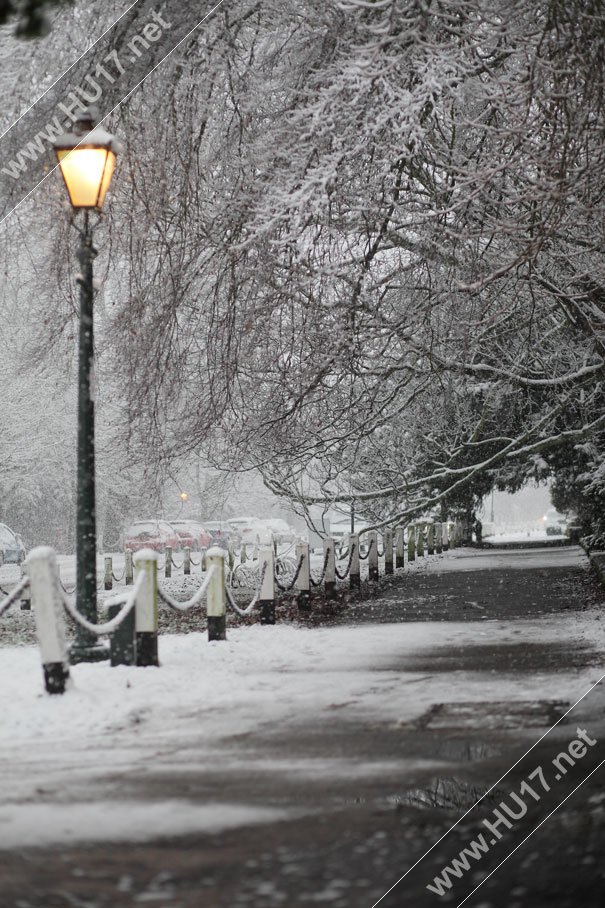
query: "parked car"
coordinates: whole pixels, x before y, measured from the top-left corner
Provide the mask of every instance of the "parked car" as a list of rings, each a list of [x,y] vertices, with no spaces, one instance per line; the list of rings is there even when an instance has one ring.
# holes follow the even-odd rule
[[[213,540],[212,534],[206,528],[196,521],[186,519],[182,520],[171,520],[171,525],[178,535],[180,548],[189,548],[196,551],[207,548],[212,544]]]
[[[229,518],[226,522],[229,528],[239,534],[242,543],[249,544],[253,544],[265,541],[270,534],[269,530],[262,521],[254,517],[243,517],[241,518]]]
[[[566,533],[567,525],[567,519],[565,515],[561,514],[554,508],[549,508],[542,519],[545,531],[547,535],[563,535]]]
[[[296,530],[289,525],[284,519],[273,518],[259,521],[270,530],[273,536],[274,540],[278,543],[288,544],[292,543],[296,540],[297,536]]]
[[[6,525],[0,522],[0,566],[5,563],[15,563],[19,564],[25,559],[25,548],[20,534],[15,533]]]
[[[141,549],[148,548],[162,553],[168,545],[177,550],[180,545],[179,537],[169,522],[161,520],[135,520],[125,532],[124,543],[124,550],[133,552]]]
[[[225,549],[230,547],[235,548],[241,546],[241,536],[239,532],[222,521],[205,521],[205,527],[212,537],[212,545],[216,545]]]

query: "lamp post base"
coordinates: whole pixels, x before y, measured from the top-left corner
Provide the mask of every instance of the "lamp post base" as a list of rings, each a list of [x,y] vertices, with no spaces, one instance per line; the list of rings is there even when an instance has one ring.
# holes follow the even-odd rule
[[[108,644],[99,642],[86,643],[74,641],[69,650],[69,660],[72,665],[84,662],[98,662],[110,659],[110,650]]]

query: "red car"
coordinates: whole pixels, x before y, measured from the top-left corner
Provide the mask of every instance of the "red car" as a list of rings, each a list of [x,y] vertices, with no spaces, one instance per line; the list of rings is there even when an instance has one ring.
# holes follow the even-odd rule
[[[179,537],[179,547],[183,549],[188,547],[192,550],[198,551],[211,546],[213,539],[212,534],[200,524],[192,520],[174,520],[170,522]]]
[[[159,552],[165,551],[166,546],[170,546],[175,550],[180,547],[180,538],[170,523],[164,520],[140,520],[135,522],[125,531],[124,544],[124,550],[133,552],[146,548]]]

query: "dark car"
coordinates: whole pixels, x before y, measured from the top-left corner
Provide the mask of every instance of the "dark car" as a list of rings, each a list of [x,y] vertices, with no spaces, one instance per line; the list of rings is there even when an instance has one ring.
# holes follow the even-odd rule
[[[14,563],[19,564],[25,559],[25,548],[21,536],[13,532],[7,525],[0,523],[0,565],[7,563]]]

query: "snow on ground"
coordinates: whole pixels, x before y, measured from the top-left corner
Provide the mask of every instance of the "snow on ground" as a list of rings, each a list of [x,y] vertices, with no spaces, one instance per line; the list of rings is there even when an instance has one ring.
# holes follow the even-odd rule
[[[499,672],[491,671],[417,672],[412,667],[412,658],[432,650],[486,643],[496,646],[533,642],[583,646],[605,651],[605,635],[599,615],[590,611],[507,623],[496,620],[460,623],[431,622],[314,628],[286,625],[231,628],[226,642],[209,643],[203,634],[160,636],[160,668],[110,667],[108,663],[72,666],[72,686],[63,697],[44,694],[38,649],[25,646],[0,648],[1,725],[0,730],[0,846],[86,839],[127,839],[220,829],[271,819],[265,809],[250,804],[140,803],[121,802],[119,811],[110,809],[116,794],[115,778],[216,768],[296,773],[299,778],[357,777],[378,772],[378,762],[360,763],[354,753],[336,759],[274,758],[270,752],[254,749],[254,736],[283,735],[309,723],[378,721],[407,724],[436,703],[564,699],[574,702],[598,679],[598,670]],[[412,566],[415,570],[475,570],[481,567],[512,566],[513,559],[540,568],[553,563],[553,549],[528,553],[452,551],[445,557],[426,558]],[[578,549],[556,549],[556,564],[586,564]],[[412,765],[403,759],[399,763],[402,773]]]
[[[568,537],[563,534],[547,534],[545,529],[520,529],[514,531],[497,533],[491,536],[483,536],[483,542],[490,545],[495,545],[507,543],[524,543],[531,542],[533,543],[541,541],[548,542],[559,540],[566,540]]]
[[[547,569],[551,566],[567,568],[577,567],[589,571],[589,563],[582,549],[578,546],[563,546],[555,548],[533,548],[524,550],[508,549],[499,550],[494,544],[493,548],[487,549],[457,548],[448,552],[446,557],[441,558],[437,557],[416,562],[417,569],[437,573],[499,569]]]
[[[40,843],[81,838],[112,839],[139,837],[211,829],[269,819],[262,810],[244,805],[184,805],[178,811],[163,802],[135,809],[123,804],[116,812],[109,809],[112,787],[106,780],[110,774],[170,772],[217,765],[295,773],[300,777],[373,773],[378,765],[358,766],[356,759],[282,761],[239,754],[235,736],[286,731],[308,721],[331,721],[335,709],[346,712],[346,722],[368,719],[407,723],[437,702],[545,699],[555,697],[576,700],[596,681],[594,670],[557,673],[555,685],[551,673],[496,675],[489,672],[456,672],[431,675],[406,670],[406,658],[431,648],[487,641],[497,645],[519,641],[605,643],[594,639],[594,623],[584,616],[519,622],[507,627],[497,622],[455,624],[431,623],[310,629],[289,626],[240,628],[232,631],[227,642],[210,644],[199,634],[161,638],[161,668],[111,668],[106,664],[74,666],[72,688],[63,697],[45,695],[35,648],[9,648],[2,651],[0,683],[3,698],[0,793],[0,848],[28,841]],[[51,798],[51,807],[36,803]]]

